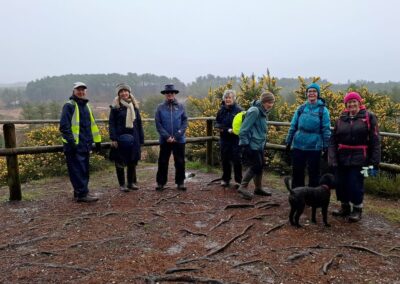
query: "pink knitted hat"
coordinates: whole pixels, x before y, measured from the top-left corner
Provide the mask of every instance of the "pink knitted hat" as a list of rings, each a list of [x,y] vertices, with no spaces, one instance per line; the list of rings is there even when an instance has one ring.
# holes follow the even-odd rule
[[[350,92],[346,94],[344,98],[344,102],[345,104],[350,100],[354,99],[360,102],[361,103],[362,103],[362,99],[360,95],[358,94],[360,93],[354,92]]]

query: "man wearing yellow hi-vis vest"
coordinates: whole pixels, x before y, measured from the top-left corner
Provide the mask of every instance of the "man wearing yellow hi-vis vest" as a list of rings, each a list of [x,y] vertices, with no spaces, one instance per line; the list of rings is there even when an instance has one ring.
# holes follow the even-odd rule
[[[69,100],[64,104],[60,121],[60,131],[62,135],[62,140],[64,147],[64,152],[66,159],[68,171],[71,183],[74,189],[74,197],[77,202],[96,202],[98,198],[89,194],[88,184],[89,180],[89,157],[93,141],[96,145],[96,150],[100,152],[101,144],[101,137],[92,112],[86,97],[87,86],[81,82],[75,82],[73,89],[73,93]]]

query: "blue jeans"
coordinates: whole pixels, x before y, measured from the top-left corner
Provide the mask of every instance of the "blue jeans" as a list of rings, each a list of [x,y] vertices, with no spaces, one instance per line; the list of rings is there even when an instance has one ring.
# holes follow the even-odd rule
[[[355,205],[359,205],[363,203],[364,191],[364,177],[360,172],[363,168],[359,166],[340,166],[335,170],[336,188],[336,195],[338,200],[343,203],[347,203],[351,202]]]

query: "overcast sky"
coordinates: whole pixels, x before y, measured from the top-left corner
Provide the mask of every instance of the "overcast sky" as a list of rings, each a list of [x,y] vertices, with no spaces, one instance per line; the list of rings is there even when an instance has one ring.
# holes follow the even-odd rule
[[[272,74],[278,77],[319,76],[334,83],[360,80],[372,80],[376,82],[400,81],[400,0],[334,0],[164,0],[0,0],[0,83],[11,83],[39,79],[45,76],[91,73],[150,73],[178,78],[187,83],[202,75],[211,74],[225,76],[241,75],[239,73],[262,75],[268,67]]]

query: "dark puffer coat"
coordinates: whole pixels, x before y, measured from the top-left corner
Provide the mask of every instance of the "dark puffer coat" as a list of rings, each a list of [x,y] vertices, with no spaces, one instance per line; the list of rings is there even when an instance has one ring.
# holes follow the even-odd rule
[[[113,141],[118,141],[120,136],[124,134],[129,134],[133,136],[134,140],[133,150],[131,153],[130,161],[139,161],[141,156],[141,146],[144,142],[144,136],[141,118],[139,110],[135,106],[135,111],[136,117],[133,128],[127,128],[125,127],[127,112],[127,107],[120,105],[122,106],[112,106],[110,111],[109,122],[109,129],[110,139]],[[119,160],[118,159],[118,150],[114,148],[111,149],[110,158]],[[119,153],[121,155],[124,153]]]
[[[216,117],[216,122],[215,127],[223,130],[220,133],[220,142],[222,147],[225,144],[231,144],[238,145],[239,141],[239,137],[236,135],[227,131],[232,128],[232,123],[235,115],[243,110],[242,109],[239,105],[236,104],[236,103],[229,107],[225,106],[224,102],[223,101],[221,107],[219,110]]]
[[[381,157],[380,142],[378,125],[376,116],[373,113],[369,112],[363,107],[356,116],[352,117],[350,116],[348,111],[343,112],[337,121],[332,134],[330,142],[328,162],[332,167],[341,166],[363,166],[372,165],[376,167],[380,163]]]

